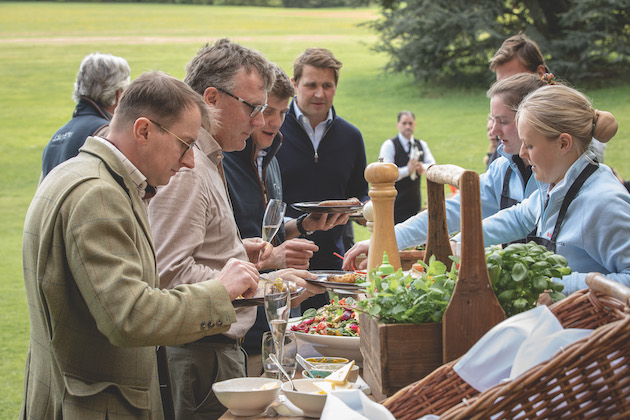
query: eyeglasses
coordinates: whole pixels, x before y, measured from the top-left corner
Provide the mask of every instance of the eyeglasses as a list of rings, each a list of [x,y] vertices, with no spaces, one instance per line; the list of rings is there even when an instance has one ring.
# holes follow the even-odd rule
[[[189,143],[185,141],[175,134],[158,123],[152,120],[147,118],[150,122],[157,126],[164,131],[170,134],[186,146],[186,150],[184,151],[180,157],[180,159],[184,157],[193,146],[195,146],[195,141]]]
[[[267,108],[267,104],[266,103],[262,105],[253,105],[247,102],[243,99],[228,92],[220,88],[215,88],[218,90],[246,105],[251,108],[252,111],[249,115],[250,119],[256,117],[259,113],[263,111]]]

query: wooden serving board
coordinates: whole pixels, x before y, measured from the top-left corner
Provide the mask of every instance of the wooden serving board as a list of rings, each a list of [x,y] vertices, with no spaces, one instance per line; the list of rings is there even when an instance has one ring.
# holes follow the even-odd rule
[[[495,295],[490,282],[487,268],[483,238],[479,178],[478,174],[453,165],[433,165],[426,170],[429,216],[429,231],[425,261],[435,254],[437,258],[450,267],[451,246],[448,236],[444,199],[444,183],[459,188],[461,199],[461,261],[458,278],[452,297],[442,319],[443,337],[443,362],[447,363],[461,356],[467,351],[492,327],[505,319],[505,315]]]

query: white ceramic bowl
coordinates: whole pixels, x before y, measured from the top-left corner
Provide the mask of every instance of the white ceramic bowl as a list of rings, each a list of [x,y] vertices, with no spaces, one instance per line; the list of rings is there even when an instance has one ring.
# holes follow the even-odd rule
[[[317,394],[321,390],[312,383],[324,381],[321,379],[297,379],[292,381],[295,384],[296,390],[291,390],[291,384],[287,382],[288,383],[283,384],[282,389],[288,400],[303,411],[306,417],[310,417],[319,418],[326,402],[327,394]]]
[[[334,357],[341,357],[353,360],[360,365],[363,359],[360,350],[360,337],[332,336],[305,333],[296,331],[293,331],[298,339],[311,344],[315,350],[323,356]]]
[[[297,390],[291,390],[291,384],[287,382],[282,385],[282,390],[291,403],[301,409],[306,417],[320,418],[320,417],[326,402],[327,394],[319,394],[320,389],[313,384],[315,382],[322,382],[322,379],[295,379],[293,382]],[[359,389],[358,385],[354,384],[352,386],[353,389]]]
[[[218,400],[235,416],[254,416],[264,412],[278,396],[281,390],[282,381],[276,379],[249,377],[237,378],[219,382],[213,384],[212,388]],[[277,383],[277,387],[270,389],[261,389],[263,385],[270,383]]]

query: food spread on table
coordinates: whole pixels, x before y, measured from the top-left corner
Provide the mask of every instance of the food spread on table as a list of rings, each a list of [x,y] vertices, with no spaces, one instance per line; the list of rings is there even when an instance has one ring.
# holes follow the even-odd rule
[[[331,299],[331,303],[325,306],[318,311],[312,308],[305,311],[300,322],[291,327],[291,331],[303,332],[303,333],[335,336],[358,337],[360,332],[358,312],[354,311],[356,302],[353,298],[348,297],[341,299]]]

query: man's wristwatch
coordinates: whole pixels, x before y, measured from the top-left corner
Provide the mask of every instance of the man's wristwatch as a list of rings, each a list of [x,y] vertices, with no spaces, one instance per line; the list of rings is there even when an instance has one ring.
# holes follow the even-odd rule
[[[307,216],[307,214],[303,214],[296,219],[296,224],[297,228],[301,235],[306,236],[310,235],[314,233],[314,231],[306,231],[303,226],[303,221]]]

